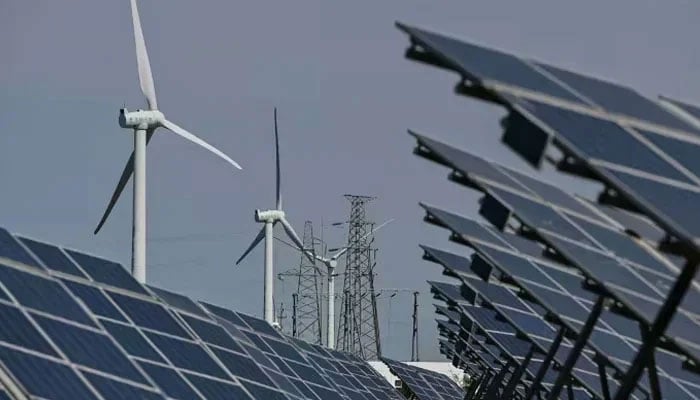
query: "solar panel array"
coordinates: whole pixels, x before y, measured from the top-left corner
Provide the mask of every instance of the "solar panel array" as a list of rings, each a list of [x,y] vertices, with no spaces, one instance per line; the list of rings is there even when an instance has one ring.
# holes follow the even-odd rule
[[[431,282],[433,294],[446,305],[438,307],[438,328],[442,336],[441,351],[456,364],[481,377],[486,396],[532,397],[535,391],[560,391],[562,382],[569,385],[562,397],[607,399],[614,395],[638,398],[700,399],[700,281],[692,279],[697,268],[700,220],[696,211],[700,192],[700,107],[665,98],[654,102],[628,88],[413,27],[397,24],[412,40],[406,57],[459,72],[461,79],[456,92],[506,106],[509,114],[503,122],[505,143],[538,168],[546,158],[562,171],[604,183],[605,188],[596,202],[569,194],[555,186],[410,130],[417,143],[416,154],[451,168],[450,179],[482,192],[479,211],[487,224],[422,203],[428,222],[450,229],[452,241],[467,245],[473,252],[471,258],[424,246],[424,258],[442,264],[444,274],[458,279],[458,284]],[[564,380],[557,381],[571,354],[572,368]],[[486,385],[496,377],[512,380],[513,384]],[[641,380],[639,365],[648,370]],[[650,354],[650,364],[642,355]]]
[[[0,227],[0,385],[0,400],[10,395],[47,399],[314,399],[401,399],[399,393],[369,365],[352,356],[308,345],[284,336],[262,320],[210,304],[194,302],[187,297],[161,289],[139,285],[119,264],[90,255],[13,235]]]
[[[419,399],[450,400],[463,400],[465,395],[464,390],[457,385],[455,381],[443,374],[392,360],[384,357],[382,360],[389,368],[392,373],[396,375],[414,396]]]

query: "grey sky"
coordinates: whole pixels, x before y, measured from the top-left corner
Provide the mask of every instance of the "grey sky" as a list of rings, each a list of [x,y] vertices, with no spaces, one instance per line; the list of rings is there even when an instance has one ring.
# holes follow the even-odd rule
[[[201,149],[161,131],[148,148],[149,282],[258,316],[262,309],[262,251],[255,251],[240,268],[232,265],[260,227],[253,220],[253,209],[274,205],[272,107],[279,106],[284,198],[290,220],[300,232],[305,219],[332,221],[346,219],[349,204],[340,196],[345,192],[378,195],[370,210],[375,220],[397,219],[376,238],[380,248],[378,287],[418,288],[422,293],[420,324],[422,357],[438,360],[434,315],[426,279],[441,279],[439,267],[420,260],[419,242],[464,252],[463,248],[447,243],[447,232],[424,225],[419,200],[475,216],[477,195],[446,181],[446,170],[411,155],[413,142],[405,132],[409,127],[515,167],[529,168],[499,143],[498,109],[452,94],[456,76],[403,59],[407,38],[392,26],[396,19],[628,84],[649,95],[663,94],[700,101],[700,51],[697,46],[699,3],[692,1],[485,2],[371,1],[305,1],[206,2],[142,0],[139,4],[161,109],[172,120],[208,140],[244,166],[239,173]],[[117,126],[117,113],[124,103],[131,109],[145,105],[138,87],[128,1],[3,1],[0,12],[0,225],[13,231],[87,251],[130,264],[131,187],[98,237],[91,235],[133,144],[131,135]],[[379,301],[382,333],[386,355],[401,359],[410,357],[410,295],[393,298],[389,321],[387,300]],[[298,265],[298,255],[277,245],[277,271]],[[342,243],[345,231],[325,231],[331,242]],[[278,298],[291,297],[291,285],[278,290]],[[563,183],[569,180],[546,173]]]

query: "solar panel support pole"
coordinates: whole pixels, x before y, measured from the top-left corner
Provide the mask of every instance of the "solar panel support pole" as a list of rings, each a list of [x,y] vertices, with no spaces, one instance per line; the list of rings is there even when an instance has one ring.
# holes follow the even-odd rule
[[[597,359],[598,368],[598,372],[601,384],[601,388],[603,393],[604,400],[610,400],[611,397],[609,388],[609,384],[607,375],[604,363],[602,359]]]
[[[572,381],[570,380],[567,386],[568,398],[570,400],[576,400],[575,397],[572,384]]]
[[[533,355],[536,347],[532,345],[525,358],[521,363],[518,368],[514,371],[507,385],[502,394],[502,398],[506,399],[510,399],[513,395],[517,386],[520,382]]]
[[[485,391],[486,391],[489,385],[492,381],[496,375],[493,371],[490,371],[487,375],[486,377],[481,383],[477,389],[477,391],[474,398],[475,399],[479,400],[484,398]]]
[[[567,327],[561,326],[558,333],[548,351],[534,379],[526,393],[524,400],[531,400],[540,387],[541,383],[545,376],[563,339]]]
[[[554,400],[558,399],[564,384],[568,382],[571,378],[571,372],[581,353],[585,345],[588,341],[595,325],[603,309],[604,301],[604,296],[599,296],[578,336],[576,341],[565,362],[547,398],[549,400]]]
[[[466,394],[465,395],[465,400],[471,400],[476,391],[477,388],[481,385],[488,374],[488,370],[485,370],[470,386]]]
[[[622,381],[614,400],[625,400],[629,398],[637,383],[645,367],[648,366],[660,338],[664,334],[692,281],[697,271],[699,254],[693,254],[689,258],[669,294],[666,300],[658,312],[656,318],[640,348],[630,368]]]
[[[513,360],[511,358],[506,364],[493,379],[488,387],[484,398],[487,400],[498,400],[498,392],[504,379],[506,375],[509,371],[512,364],[513,364]]]
[[[655,357],[653,352],[649,358],[649,362],[647,365],[648,376],[650,385],[651,393],[651,400],[661,400],[662,396],[659,382],[656,368]],[[644,341],[648,340],[649,331],[648,327],[644,324],[640,323],[641,336]]]

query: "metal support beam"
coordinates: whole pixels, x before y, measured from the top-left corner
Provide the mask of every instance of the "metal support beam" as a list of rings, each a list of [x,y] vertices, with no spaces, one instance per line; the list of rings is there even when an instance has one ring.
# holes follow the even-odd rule
[[[661,400],[662,396],[656,368],[655,357],[654,351],[652,352],[647,365],[648,376],[650,385],[651,395],[651,400]],[[649,331],[648,327],[640,323],[641,335],[643,342],[649,340]]]
[[[488,400],[498,400],[498,392],[505,377],[514,363],[513,360],[509,360],[503,368],[499,372],[494,378],[487,389],[484,399]]]
[[[511,377],[502,394],[502,398],[507,399],[512,398],[514,392],[517,386],[520,382],[533,355],[535,350],[535,345],[533,344],[523,360],[513,373]]]
[[[570,380],[571,371],[576,363],[585,345],[588,341],[595,325],[603,309],[604,301],[604,296],[599,296],[584,325],[578,335],[577,339],[566,360],[564,365],[557,378],[547,398],[549,400],[554,400],[558,399],[564,384]]]
[[[488,375],[488,370],[485,370],[470,386],[465,395],[465,400],[471,400],[476,392],[477,388],[481,385],[484,380]]]
[[[572,380],[569,380],[569,382],[567,386],[568,398],[570,400],[575,400],[575,397],[572,384]]]
[[[541,383],[544,378],[557,351],[561,343],[567,328],[563,326],[561,326],[558,333],[548,351],[537,373],[535,378],[528,389],[525,396],[524,400],[531,400],[540,387]]]
[[[599,359],[597,360],[599,377],[603,394],[604,400],[610,400],[611,397],[609,387],[608,377],[603,360]]]
[[[493,377],[494,376],[493,371],[489,370],[487,374],[483,380],[480,383],[475,392],[473,396],[473,399],[477,400],[482,398],[483,397],[484,387],[485,389]]]
[[[665,332],[684,296],[692,282],[698,268],[698,254],[694,254],[688,260],[669,293],[664,303],[658,312],[654,322],[652,325],[646,340],[644,340],[630,368],[622,381],[621,385],[616,394],[615,400],[627,400],[636,386],[639,379],[645,367],[647,367],[650,359],[653,355],[660,338]]]

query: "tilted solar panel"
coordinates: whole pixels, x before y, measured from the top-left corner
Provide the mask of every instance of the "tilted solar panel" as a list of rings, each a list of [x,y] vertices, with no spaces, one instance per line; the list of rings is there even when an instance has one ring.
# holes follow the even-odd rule
[[[465,395],[464,390],[457,385],[452,379],[443,374],[413,366],[383,357],[382,360],[389,368],[392,373],[396,375],[419,400],[463,400]]]
[[[328,353],[323,367],[292,340],[281,334],[262,320],[208,304],[199,304],[182,295],[160,289],[141,286],[118,264],[96,257],[27,239],[17,239],[8,233],[2,239],[0,269],[0,376],[7,376],[15,389],[26,395],[47,399],[128,399],[136,398],[153,399],[167,398],[180,399],[354,399],[358,395],[375,399],[398,399],[396,391],[366,363],[338,352]],[[352,384],[344,392],[325,370],[329,366],[343,371],[336,374]]]

